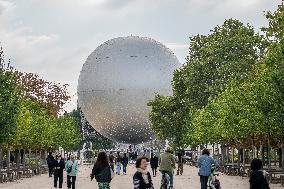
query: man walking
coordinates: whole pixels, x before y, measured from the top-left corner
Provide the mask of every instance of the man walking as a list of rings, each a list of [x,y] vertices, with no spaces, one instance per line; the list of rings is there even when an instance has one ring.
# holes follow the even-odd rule
[[[170,189],[174,188],[173,187],[173,174],[175,167],[176,169],[175,163],[175,159],[173,155],[173,151],[168,147],[165,151],[165,153],[161,154],[159,161],[160,168],[159,170],[163,173],[167,173],[169,175],[170,179]]]
[[[183,157],[181,152],[180,152],[177,154],[178,158],[178,162],[177,175],[182,175],[183,173],[183,165],[185,161],[184,157]]]
[[[122,159],[123,173],[125,175],[126,175],[126,171],[128,163],[128,158],[126,153],[124,153],[124,155]]]
[[[49,177],[52,177],[53,173],[54,164],[55,160],[53,156],[52,157],[52,152],[49,152],[49,154],[46,160],[47,162],[48,167],[49,171]]]

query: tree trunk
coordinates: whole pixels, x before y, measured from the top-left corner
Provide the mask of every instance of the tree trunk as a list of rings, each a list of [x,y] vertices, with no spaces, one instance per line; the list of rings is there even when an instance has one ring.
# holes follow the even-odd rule
[[[265,160],[264,146],[262,144],[260,148],[261,152],[261,159],[263,163],[263,165],[266,165]]]
[[[268,167],[270,171],[271,169],[271,151],[270,140],[270,136],[269,134],[268,141],[267,153]]]
[[[224,165],[225,163],[225,155],[226,151],[225,148],[224,143],[221,143],[221,164]]]
[[[284,170],[284,138],[282,138],[281,150],[282,154],[281,156],[282,158],[281,160],[282,164],[281,162],[283,172]]]
[[[279,148],[278,151],[278,158],[279,168],[283,167],[282,166],[282,148]]]
[[[239,148],[237,149],[238,151],[238,155],[237,166],[240,167],[241,161],[241,150],[243,150]]]
[[[10,167],[10,152],[11,154],[10,147],[7,151],[7,158],[6,156],[7,164],[7,168],[9,171]]]
[[[231,158],[233,168],[234,166],[234,147],[231,148],[232,153],[231,151],[231,156],[232,160]]]
[[[3,169],[3,151],[1,147],[0,148],[0,170]]]

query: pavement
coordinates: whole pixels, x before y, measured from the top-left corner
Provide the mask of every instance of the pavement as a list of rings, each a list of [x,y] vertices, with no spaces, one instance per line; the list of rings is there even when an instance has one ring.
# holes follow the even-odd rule
[[[31,178],[25,178],[16,182],[0,184],[0,189],[53,189],[53,178],[49,178],[47,174],[43,174],[45,175],[35,176]],[[181,176],[174,176],[174,189],[200,189],[200,184],[199,179],[196,168],[186,165],[184,167],[184,174]],[[78,173],[76,187],[78,189],[98,189],[97,184],[95,180],[91,181],[89,176],[91,172],[92,166],[80,165]],[[133,189],[132,181],[132,177],[136,170],[133,164],[127,167],[127,175],[115,175],[115,176],[111,183],[111,189]],[[249,183],[247,178],[242,178],[238,176],[234,176],[220,175],[219,178],[221,182],[222,189],[249,189]],[[160,185],[161,173],[157,177],[153,177],[154,185],[155,189],[159,189]],[[284,187],[281,187],[279,183],[278,185],[270,185],[271,189],[284,189]],[[63,188],[67,188],[66,181],[66,175],[64,175],[64,179]]]

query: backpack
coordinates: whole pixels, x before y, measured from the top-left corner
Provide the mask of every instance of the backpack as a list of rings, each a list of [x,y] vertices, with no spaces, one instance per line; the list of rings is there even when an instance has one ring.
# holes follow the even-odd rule
[[[110,166],[107,166],[105,167],[101,170],[99,174],[95,175],[96,180],[99,182],[110,182],[114,176],[113,170],[112,170]]]
[[[66,171],[68,174],[72,172],[72,168],[73,164],[70,165],[72,166],[68,166]]]

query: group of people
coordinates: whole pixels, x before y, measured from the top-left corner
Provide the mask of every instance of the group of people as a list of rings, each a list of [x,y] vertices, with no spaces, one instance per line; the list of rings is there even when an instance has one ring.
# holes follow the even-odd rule
[[[109,159],[110,166],[114,172],[114,165],[116,165],[116,174],[120,175],[121,173],[121,167],[123,170],[123,174],[126,175],[127,166],[129,162],[129,158],[128,158],[126,153],[124,153],[123,158],[120,154],[120,152],[117,152],[117,156],[115,157],[111,151],[108,159]]]
[[[161,154],[159,158],[151,153],[150,161],[146,156],[142,156],[137,159],[135,165],[137,169],[133,177],[133,185],[134,189],[154,189],[153,181],[150,173],[147,169],[149,162],[152,169],[153,178],[157,175],[157,167],[164,177],[165,173],[169,178],[169,188],[173,188],[174,180],[174,170],[176,167],[176,160],[171,149],[167,148],[163,154]],[[90,176],[92,181],[94,177],[98,184],[99,189],[110,189],[110,183],[114,176],[114,172],[118,175],[120,175],[122,165],[123,170],[123,174],[126,174],[126,169],[129,161],[126,153],[121,157],[119,151],[115,157],[111,152],[108,156],[106,152],[99,152],[97,159],[94,165]],[[64,160],[59,153],[54,159],[50,153],[47,159],[47,161],[49,168],[49,176],[54,175],[54,187],[62,188],[64,168],[67,173],[67,187],[69,188],[75,189],[75,185],[78,168],[78,164],[75,160],[74,156],[72,154],[65,164]],[[204,149],[198,159],[199,175],[200,177],[201,189],[207,189],[208,178],[212,172],[212,166],[218,166],[218,163],[211,157],[208,149]],[[258,158],[251,161],[250,189],[269,189],[269,185],[267,179],[267,175],[265,171],[261,171],[262,167],[262,162]],[[183,175],[183,168],[184,160],[181,154],[177,154],[177,165],[178,163],[177,175]],[[114,165],[116,165],[116,169],[114,169]]]
[[[64,168],[67,173],[67,188],[70,189],[75,189],[76,178],[78,171],[78,163],[75,159],[74,155],[70,155],[66,162],[66,164],[64,158],[62,158],[61,154],[57,154],[55,159],[54,157],[53,157],[51,152],[50,152],[47,158],[47,162],[49,170],[49,177],[55,176],[54,177],[54,188],[58,188],[56,187],[62,188],[63,182],[63,176]]]
[[[114,173],[114,162],[116,165],[116,174],[120,175],[120,166],[123,165],[123,174],[126,174],[126,167],[128,163],[128,158],[125,153],[122,158],[118,152],[116,158],[111,152],[109,156],[104,152],[99,152],[97,160],[92,170],[91,177],[91,181],[95,178],[98,183],[99,189],[110,189],[110,183],[113,177]],[[147,167],[149,163],[149,159],[145,156],[140,156],[136,161],[135,165],[137,170],[133,177],[133,183],[134,189],[154,189],[154,187],[150,172],[148,172]],[[175,168],[175,160],[172,150],[168,149],[161,155],[159,160],[157,156],[153,155],[150,160],[150,164],[153,172],[153,176],[156,176],[157,172],[157,168],[159,165],[161,173],[167,173],[170,177],[170,189],[173,185],[173,172]]]

